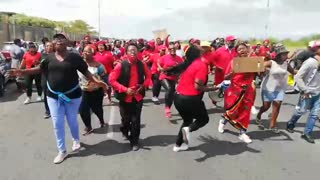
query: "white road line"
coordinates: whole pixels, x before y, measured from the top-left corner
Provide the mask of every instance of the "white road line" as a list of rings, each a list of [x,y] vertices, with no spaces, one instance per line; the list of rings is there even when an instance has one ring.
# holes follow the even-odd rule
[[[116,109],[115,106],[111,106],[110,109],[109,121],[108,124],[109,124],[108,129],[107,138],[112,139],[114,135],[114,131],[113,126],[115,124],[116,116],[116,112],[115,114]]]

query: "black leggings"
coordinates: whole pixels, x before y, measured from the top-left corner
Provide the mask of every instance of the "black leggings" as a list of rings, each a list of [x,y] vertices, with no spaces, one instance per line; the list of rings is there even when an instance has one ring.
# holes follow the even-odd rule
[[[50,112],[47,100],[47,92],[48,90],[46,85],[44,86],[43,86],[44,100],[44,102],[46,114],[50,114]]]
[[[152,91],[153,93],[153,97],[157,97],[158,99],[161,89],[161,83],[159,79],[159,74],[153,74],[152,76],[153,82],[153,86]]]
[[[97,116],[100,122],[100,124],[104,124],[103,109],[103,100],[104,94],[103,89],[100,89],[95,91],[89,92],[83,91],[82,95],[82,99],[80,107],[80,115],[84,124],[85,124],[86,128],[92,129],[91,120],[91,115],[90,110],[92,110]]]
[[[183,123],[179,131],[179,133],[177,137],[176,144],[177,146],[181,146],[183,142],[183,136],[182,131],[181,131],[183,127],[188,127],[190,128],[190,132],[198,130],[198,129],[203,127],[208,123],[209,119],[209,117],[204,103],[202,100],[202,96],[185,96],[176,94],[175,97],[174,102],[175,106],[183,120]],[[194,123],[193,119],[195,119]]]
[[[165,95],[165,106],[167,107],[171,107],[173,103],[174,96],[175,90],[176,81],[165,79],[161,81],[161,83],[165,90],[166,90]]]
[[[27,91],[27,96],[30,97],[32,96],[32,90],[33,80],[35,80],[35,82],[37,90],[38,96],[41,96],[42,94],[41,78],[41,75],[27,75],[29,76],[25,76],[25,80]]]

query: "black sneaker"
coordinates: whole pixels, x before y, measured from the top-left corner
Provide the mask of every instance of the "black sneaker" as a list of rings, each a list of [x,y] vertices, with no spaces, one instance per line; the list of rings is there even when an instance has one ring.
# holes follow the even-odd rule
[[[287,123],[287,127],[286,130],[290,133],[294,133],[294,125],[292,124]]]
[[[300,136],[302,137],[301,138],[306,140],[308,142],[314,144],[315,142],[313,138],[309,135],[304,134]]]

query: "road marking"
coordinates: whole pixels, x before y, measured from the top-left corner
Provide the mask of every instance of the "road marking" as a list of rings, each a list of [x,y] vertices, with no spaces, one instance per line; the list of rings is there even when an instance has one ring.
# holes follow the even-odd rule
[[[108,129],[107,138],[112,139],[114,135],[114,130],[113,125],[115,124],[116,116],[116,112],[115,114],[116,109],[115,106],[111,106],[110,111],[109,120],[108,125],[109,123]]]

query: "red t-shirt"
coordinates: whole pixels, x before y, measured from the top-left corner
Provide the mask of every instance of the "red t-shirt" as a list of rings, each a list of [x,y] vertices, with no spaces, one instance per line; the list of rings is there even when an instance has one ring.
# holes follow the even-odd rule
[[[152,63],[151,72],[152,74],[156,74],[160,73],[158,70],[158,63],[160,59],[161,58],[159,53],[154,54],[151,58]]]
[[[165,69],[168,68],[176,66],[184,61],[183,60],[180,56],[175,55],[177,56],[172,56],[169,54],[167,55],[166,55],[161,58],[160,59],[160,66]],[[171,80],[177,80],[177,76],[171,76],[167,75],[164,73],[160,73],[159,81],[160,80],[166,79]]]
[[[237,53],[235,49],[232,49],[231,51],[225,46],[224,46],[220,48],[215,52],[214,53],[212,57],[212,65],[213,63],[216,67],[215,76],[215,80],[214,84],[216,85],[221,83],[224,79],[225,73],[226,68],[233,58],[237,56]]]
[[[181,74],[180,80],[177,87],[177,92],[182,95],[189,96],[196,96],[202,94],[203,92],[196,89],[195,85],[195,81],[196,79],[201,80],[206,83],[207,83],[208,77],[208,64],[203,61],[200,58],[196,60]]]
[[[105,69],[106,69],[106,73],[108,74],[112,71],[113,67],[113,62],[114,64],[115,59],[110,51],[106,51],[102,53],[98,52],[95,54],[94,59],[104,65]]]
[[[121,93],[122,93],[126,92],[128,88],[136,89],[137,86],[139,81],[138,72],[138,67],[136,63],[132,64],[131,65],[130,78],[128,87],[126,87],[118,82],[121,72],[121,63],[117,64],[113,71],[110,73],[109,80],[110,83],[113,87],[114,88]],[[151,74],[146,64],[144,64],[145,78],[144,84],[143,82],[144,87],[148,87],[151,81]],[[133,98],[134,98],[139,102],[143,100],[143,96],[141,94],[137,94],[133,96],[126,95],[125,102],[129,102],[128,103],[132,102]]]
[[[26,52],[28,53],[24,54],[23,59],[25,60],[26,68],[26,69],[30,69],[35,66],[39,64],[40,64],[41,58],[41,53],[37,52],[35,55],[31,55],[30,52]]]

